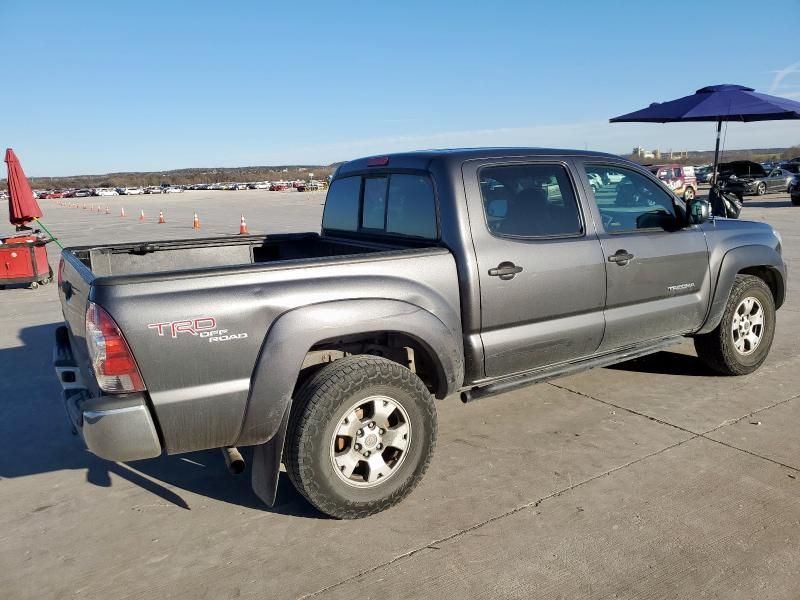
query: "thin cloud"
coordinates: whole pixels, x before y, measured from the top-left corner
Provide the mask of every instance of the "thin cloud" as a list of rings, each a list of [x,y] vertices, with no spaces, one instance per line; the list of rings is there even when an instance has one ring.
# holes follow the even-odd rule
[[[784,80],[789,76],[795,74],[800,74],[800,61],[775,72],[775,75],[769,90],[770,94],[778,93],[783,86]]]

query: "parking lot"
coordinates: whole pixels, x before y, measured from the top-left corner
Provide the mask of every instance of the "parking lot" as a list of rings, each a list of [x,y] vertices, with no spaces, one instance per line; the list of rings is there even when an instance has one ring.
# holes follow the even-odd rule
[[[398,507],[361,521],[333,521],[314,511],[282,475],[276,507],[262,506],[250,488],[250,473],[230,476],[218,450],[123,464],[96,459],[69,430],[51,364],[51,339],[61,317],[55,286],[0,290],[0,599],[113,598],[351,598],[654,598],[795,599],[800,597],[800,325],[800,281],[791,271],[786,305],[779,311],[774,347],[763,368],[744,378],[724,378],[706,374],[688,341],[669,351],[463,405],[455,395],[439,403],[439,441],[431,467],[419,488]],[[181,194],[79,199],[102,204],[101,212],[59,206],[55,200],[41,200],[45,223],[66,245],[236,235],[243,214],[252,234],[316,230],[325,193],[246,191],[192,191]],[[789,269],[800,260],[800,208],[792,207],[785,193],[746,199],[742,217],[770,222],[782,235]],[[48,246],[52,267],[58,265],[57,247]],[[202,229],[191,229],[195,211]],[[156,224],[161,210],[167,223]]]

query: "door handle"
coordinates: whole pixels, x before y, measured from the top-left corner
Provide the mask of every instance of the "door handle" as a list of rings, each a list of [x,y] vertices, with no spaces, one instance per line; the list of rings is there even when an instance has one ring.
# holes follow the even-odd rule
[[[633,259],[634,255],[630,253],[623,249],[621,249],[614,254],[608,257],[608,261],[615,263],[621,266],[627,265],[629,261]]]
[[[513,262],[505,261],[500,263],[497,267],[488,270],[488,274],[491,276],[498,276],[502,280],[509,280],[514,278],[516,274],[523,271],[523,267],[514,265]]]

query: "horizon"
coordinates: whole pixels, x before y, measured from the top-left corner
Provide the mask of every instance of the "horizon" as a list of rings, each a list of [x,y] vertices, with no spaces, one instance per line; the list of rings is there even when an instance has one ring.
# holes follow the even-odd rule
[[[279,165],[324,166],[362,156],[433,147],[508,146],[577,148],[628,155],[635,145],[664,151],[714,147],[714,123],[648,124],[610,124],[607,119],[651,104],[687,95],[706,85],[723,82],[744,84],[766,93],[800,99],[800,54],[790,36],[753,28],[746,20],[731,20],[722,28],[706,28],[718,15],[721,2],[697,6],[685,0],[673,2],[670,10],[697,25],[677,32],[658,6],[624,3],[604,8],[581,2],[572,5],[587,18],[575,19],[560,7],[510,3],[488,18],[482,7],[449,1],[431,5],[414,0],[399,7],[356,3],[338,7],[318,2],[302,7],[241,3],[222,13],[213,2],[161,4],[149,0],[133,5],[108,5],[91,1],[74,5],[47,0],[34,4],[0,4],[0,17],[9,27],[4,39],[7,55],[14,55],[5,79],[28,93],[23,103],[11,92],[0,97],[0,109],[7,117],[0,135],[0,145],[14,147],[29,177],[79,177],[74,173],[108,174]],[[730,123],[724,131],[724,150],[782,147],[800,145],[800,121]],[[725,1],[726,10],[744,10],[749,4]],[[533,24],[524,34],[514,35],[521,21]],[[747,38],[747,47],[730,41]],[[180,165],[216,164],[211,168]]]
[[[31,175],[25,174],[30,179],[69,179],[111,177],[115,176],[165,174],[187,171],[206,171],[239,169],[244,170],[269,169],[280,169],[331,168],[348,161],[337,161],[329,164],[314,163],[247,165],[219,166],[183,167],[145,171],[134,170],[99,173],[88,173],[61,175]],[[727,148],[726,152],[742,152],[761,153],[783,151],[797,148],[800,157],[800,146],[784,146],[780,147],[744,148]],[[704,150],[692,149],[684,150],[690,154],[699,154],[714,153],[714,148]],[[419,151],[451,150],[460,148],[420,148],[414,150]],[[2,176],[0,183],[5,183],[8,179]],[[632,154],[628,152],[619,154],[624,157]],[[508,148],[526,148],[525,146],[511,146]],[[674,160],[663,156],[662,160]],[[722,151],[719,158],[724,159]],[[571,150],[581,150],[573,147]],[[662,150],[663,153],[670,150]],[[353,158],[364,158],[362,156]],[[529,146],[528,148],[538,148]],[[570,150],[564,148],[560,150]]]

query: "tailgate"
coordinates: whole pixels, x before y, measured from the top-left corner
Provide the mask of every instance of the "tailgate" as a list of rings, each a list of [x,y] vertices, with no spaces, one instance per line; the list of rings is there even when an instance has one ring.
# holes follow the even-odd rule
[[[66,249],[62,253],[62,260],[59,266],[59,298],[61,303],[63,315],[67,326],[73,352],[77,365],[87,365],[89,360],[87,346],[85,340],[85,326],[86,311],[93,282],[95,278],[90,269],[79,260],[70,250]]]

